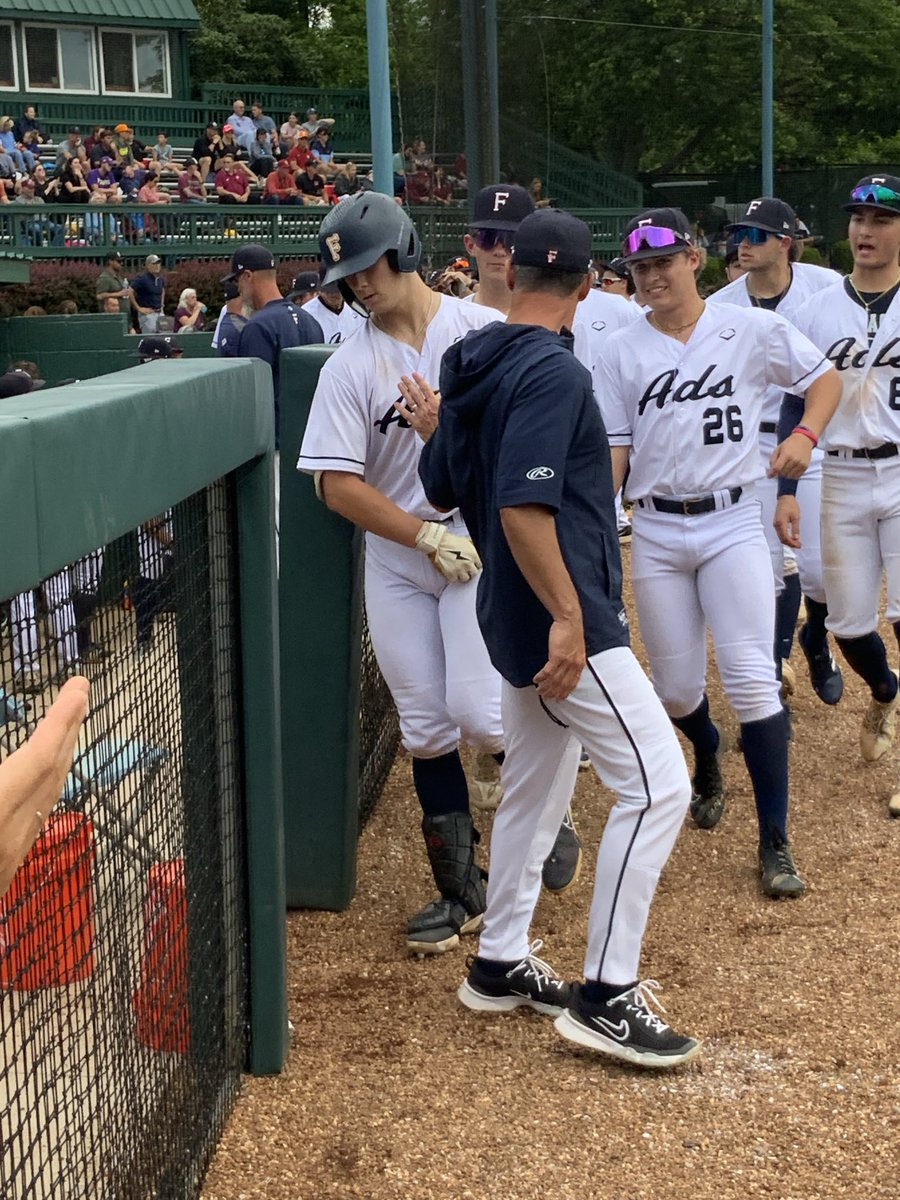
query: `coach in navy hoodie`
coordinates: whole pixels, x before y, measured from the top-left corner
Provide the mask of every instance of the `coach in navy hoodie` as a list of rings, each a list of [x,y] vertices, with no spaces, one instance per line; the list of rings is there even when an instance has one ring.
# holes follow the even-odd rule
[[[585,223],[560,210],[540,210],[525,219],[516,232],[507,279],[513,293],[508,322],[473,331],[443,356],[439,424],[423,449],[419,470],[428,499],[440,509],[459,507],[485,566],[478,593],[478,620],[492,660],[503,677],[504,797],[494,822],[487,910],[478,954],[457,994],[469,1008],[501,1012],[523,1003],[557,1016],[557,1030],[569,1040],[638,1065],[660,1067],[684,1062],[699,1050],[698,1041],[675,1033],[651,1008],[652,996],[638,981],[641,941],[659,874],[674,844],[691,795],[687,769],[671,724],[631,650],[623,606],[610,451],[588,372],[574,358],[568,325],[590,285],[591,235]],[[617,795],[599,850],[583,986],[568,985],[530,951],[529,927],[541,885],[541,869],[573,791],[581,742],[602,778]]]

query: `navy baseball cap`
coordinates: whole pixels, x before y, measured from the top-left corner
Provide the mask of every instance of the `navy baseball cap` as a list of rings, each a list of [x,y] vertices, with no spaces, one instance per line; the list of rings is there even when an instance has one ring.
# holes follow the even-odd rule
[[[500,184],[483,187],[475,197],[471,227],[478,229],[516,230],[524,219],[536,210],[533,198],[522,186]]]
[[[143,359],[158,359],[176,357],[183,354],[183,349],[172,336],[157,335],[142,337],[137,349],[131,356]]]
[[[729,231],[742,227],[756,228],[783,237],[792,237],[795,229],[797,218],[793,208],[782,200],[774,197],[762,197],[749,201],[740,219],[725,227]]]
[[[7,398],[29,393],[44,386],[44,380],[35,381],[25,370],[13,370],[0,375],[0,399]]]
[[[259,244],[248,244],[239,248],[232,257],[230,273],[223,278],[222,282],[236,278],[244,271],[267,270],[275,270],[276,262],[270,250]]]
[[[623,249],[620,258],[628,267],[633,262],[648,258],[665,256],[693,248],[694,244],[692,227],[684,213],[678,208],[653,208],[640,213],[627,224],[623,237]]]
[[[896,215],[900,214],[900,178],[878,174],[864,177],[852,190],[850,202],[842,206],[845,211],[852,212],[862,209],[871,209]]]
[[[312,292],[318,291],[321,283],[320,272],[311,270],[299,273],[293,280],[290,291],[287,298],[291,299],[295,296]]]
[[[517,230],[511,253],[511,262],[517,266],[535,267],[550,271],[580,274],[589,272],[592,258],[592,236],[589,228],[584,222],[563,210],[550,208],[534,211],[522,221]]]
[[[226,279],[223,284],[223,292],[226,302],[240,297],[240,290],[236,280],[232,279]]]

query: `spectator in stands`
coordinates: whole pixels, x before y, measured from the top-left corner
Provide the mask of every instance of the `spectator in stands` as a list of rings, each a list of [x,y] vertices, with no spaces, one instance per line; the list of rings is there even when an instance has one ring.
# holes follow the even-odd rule
[[[36,317],[48,315],[46,309],[41,306],[33,305],[26,308],[22,315],[26,317]]]
[[[166,281],[162,273],[161,259],[154,253],[145,258],[145,271],[132,280],[130,290],[131,305],[137,313],[140,331],[145,334],[154,334],[158,331],[160,318],[163,312],[165,296]]]
[[[47,136],[37,117],[35,105],[27,104],[24,108],[22,116],[18,118],[14,126],[14,135],[17,141],[21,143],[25,141],[25,134],[30,133],[36,134],[38,143],[43,143],[48,140]]]
[[[99,166],[89,171],[86,180],[91,190],[91,195],[93,202],[109,204],[120,203],[122,195],[114,173],[114,161],[111,157],[107,156],[101,159]]]
[[[235,165],[247,175],[252,180],[256,180],[249,163],[249,152],[236,138],[234,129],[230,124],[226,124],[222,131],[221,144],[217,152],[213,168],[217,173],[226,155],[231,155]]]
[[[312,140],[310,146],[310,151],[319,162],[321,171],[326,177],[331,176],[336,168],[333,164],[333,150],[330,130],[326,125],[321,125]]]
[[[258,179],[265,179],[275,168],[275,152],[270,135],[265,129],[259,128],[256,132],[255,139],[250,148],[249,157],[249,165]]]
[[[107,129],[102,129],[97,139],[89,152],[89,163],[92,168],[98,167],[103,158],[108,157],[116,164],[117,154],[112,132]]]
[[[32,177],[34,181],[36,198],[49,203],[58,200],[61,182],[58,177],[49,178],[44,164],[38,163],[35,168]]]
[[[256,127],[252,118],[246,114],[244,101],[238,97],[233,103],[233,109],[224,128],[227,130],[230,125],[238,143],[248,151],[255,137]]]
[[[309,161],[314,158],[310,148],[310,136],[307,130],[301,127],[301,131],[298,135],[296,143],[288,153],[287,158],[294,170],[303,170]]]
[[[147,172],[145,180],[138,192],[138,201],[145,205],[162,205],[171,203],[172,197],[169,193],[160,191],[158,169],[151,168]]]
[[[196,159],[199,165],[201,177],[204,183],[212,168],[222,142],[219,126],[216,122],[208,122],[205,133],[195,141],[192,151],[192,157]]]
[[[247,174],[234,160],[233,155],[228,153],[221,160],[221,167],[217,172],[215,178],[216,193],[220,204],[245,204],[249,201],[251,186]]]
[[[296,143],[302,127],[299,121],[297,113],[291,112],[286,122],[281,125],[279,133],[282,145],[283,152],[287,153]],[[306,131],[308,137],[310,131]]]
[[[327,118],[319,117],[318,113],[315,107],[311,107],[307,110],[306,119],[302,127],[307,130],[311,138],[316,135],[320,127],[325,126],[330,128],[334,126],[335,122],[335,118]]]
[[[195,204],[206,203],[208,199],[204,182],[197,159],[190,156],[185,162],[183,172],[179,175],[177,187],[179,200],[182,203],[190,203]]]
[[[248,320],[238,284],[234,279],[228,279],[223,284],[224,298],[225,302],[221,310],[211,344],[220,356],[236,356],[238,352],[238,345],[240,334]]]
[[[363,189],[361,179],[358,174],[356,163],[349,160],[336,175],[334,179],[334,191],[337,198],[354,195]]]
[[[126,123],[120,123],[114,128],[113,144],[117,169],[120,173],[128,165],[135,165],[137,160],[134,145],[134,133]]]
[[[271,117],[265,114],[263,106],[258,100],[251,105],[251,118],[256,129],[257,130],[263,129],[274,143],[277,137],[277,126]]]
[[[20,229],[20,239],[25,243],[36,246],[47,244],[60,247],[64,242],[64,225],[42,214],[25,218]],[[18,193],[13,202],[23,205],[45,205],[45,199],[36,195],[35,180],[27,176],[20,180]]]
[[[84,141],[86,154],[90,157],[92,150],[99,140],[101,135],[105,128],[103,125],[95,125]]]
[[[278,162],[277,168],[267,176],[263,203],[268,204],[291,205],[303,205],[303,200],[299,192],[290,163],[285,158]]]
[[[86,162],[87,156],[79,127],[71,127],[65,139],[59,143],[55,163],[57,171],[63,169],[69,161],[76,158]]]
[[[191,288],[185,288],[180,295],[176,309],[174,323],[176,333],[202,332],[205,327],[205,315],[208,307],[200,302],[195,289]]]
[[[20,148],[15,137],[13,130],[14,122],[12,117],[4,114],[0,119],[0,146],[12,159],[18,171],[23,172],[32,170],[35,164],[35,155],[29,150]]]
[[[325,178],[318,172],[317,163],[313,158],[307,162],[305,169],[296,176],[296,184],[302,196],[304,205],[327,205],[328,201],[325,195]]]
[[[60,302],[57,311],[60,315],[77,315],[78,311],[77,303],[71,299],[67,299]]]
[[[434,171],[430,197],[432,203],[449,205],[453,203],[453,187],[446,175],[443,167],[436,167]]]
[[[102,307],[109,300],[116,301],[116,310],[129,316],[131,305],[131,294],[128,282],[123,270],[123,260],[119,251],[113,250],[106,255],[106,264],[96,282],[96,296]]]
[[[82,157],[71,156],[67,162],[61,174],[61,183],[60,194],[62,199],[71,204],[87,204],[90,200],[91,190],[85,177]]]
[[[132,163],[127,163],[121,170],[119,184],[124,200],[133,202],[137,200],[139,190],[142,184],[145,174],[143,170],[138,168]]]
[[[107,315],[120,315],[119,302],[113,297],[108,297],[101,303],[101,313]]]
[[[24,137],[21,142],[20,148],[24,151],[30,151],[37,163],[41,150],[41,143],[38,135],[36,131],[30,130],[25,132]]]
[[[423,168],[406,175],[406,191],[407,199],[410,205],[429,204],[431,197],[431,192],[429,172]]]
[[[160,130],[157,135],[157,140],[151,150],[152,161],[158,165],[160,172],[167,172],[177,174],[181,172],[182,166],[174,157],[175,152],[169,142],[167,132]]]

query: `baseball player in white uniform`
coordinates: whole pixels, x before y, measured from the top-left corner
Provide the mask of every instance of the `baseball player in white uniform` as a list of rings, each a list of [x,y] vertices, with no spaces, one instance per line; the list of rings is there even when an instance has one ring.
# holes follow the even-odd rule
[[[792,318],[834,365],[842,385],[838,407],[821,443],[824,447],[821,522],[828,623],[847,662],[868,684],[872,697],[860,730],[860,751],[866,762],[879,761],[893,744],[898,696],[897,673],[890,667],[886,648],[877,631],[880,589],[884,575],[887,581],[887,617],[900,639],[900,299],[900,179],[877,173],[860,180],[844,208],[850,212],[849,237],[854,263],[852,274],[799,308]],[[809,522],[801,494],[779,498],[777,520],[784,535],[806,539]],[[889,802],[890,815],[900,816],[900,790]]]
[[[365,319],[353,306],[345,301],[336,283],[331,283],[326,285],[320,285],[316,293],[304,304],[304,308],[314,317],[322,330],[325,342],[334,345],[344,342],[364,325]]]
[[[412,757],[414,785],[423,811],[422,831],[440,897],[408,921],[407,946],[416,953],[439,953],[458,945],[459,935],[480,929],[485,906],[483,876],[475,860],[476,835],[470,814],[468,788],[458,748],[461,737],[487,757],[495,772],[503,750],[499,679],[488,657],[475,615],[476,579],[481,563],[458,512],[438,512],[426,499],[416,471],[423,443],[403,414],[413,397],[435,399],[429,381],[436,385],[443,351],[469,331],[502,319],[501,313],[432,292],[416,272],[422,250],[412,221],[390,197],[367,191],[340,203],[321,222],[320,241],[326,283],[337,282],[346,301],[363,306],[369,315],[363,327],[331,356],[321,371],[297,467],[316,476],[318,491],[328,506],[366,530],[365,603],[374,653],[398,708],[403,742]]]
[[[591,233],[586,224],[559,210],[541,210],[525,218],[517,232],[508,274],[513,291],[508,323],[472,332],[443,357],[440,423],[424,450],[419,468],[429,496],[437,505],[460,504],[484,558],[485,570],[479,585],[478,618],[493,661],[503,676],[503,711],[508,753],[503,766],[505,796],[493,827],[488,911],[479,950],[457,995],[468,1008],[497,1014],[524,1005],[557,1016],[556,1030],[578,1045],[642,1066],[661,1068],[688,1061],[701,1049],[698,1040],[676,1033],[654,1012],[652,987],[638,978],[642,936],[659,876],[681,827],[691,792],[684,759],[666,715],[631,650],[621,595],[621,561],[615,525],[610,453],[588,372],[574,358],[570,330],[577,302],[590,288]],[[587,747],[598,772],[616,796],[599,849],[585,963],[586,983],[576,988],[562,982],[529,944],[529,926],[541,884],[541,864],[567,800],[555,783],[576,761],[579,742]]]
[[[786,723],[772,651],[775,609],[772,570],[754,487],[763,473],[757,434],[768,387],[774,384],[807,397],[803,423],[776,449],[770,469],[799,477],[808,464],[813,445],[833,412],[839,389],[836,373],[821,353],[780,316],[761,309],[705,304],[697,292],[695,272],[700,260],[687,219],[678,209],[650,209],[628,223],[623,251],[636,283],[638,301],[650,307],[644,319],[610,337],[600,368],[601,402],[619,480],[630,459],[627,493],[635,504],[632,561],[635,599],[654,684],[671,719],[693,745],[695,757],[693,816],[699,826],[712,829],[724,812],[724,795],[719,760],[725,744],[710,716],[705,692],[707,623],[711,627],[723,687],[740,720],[743,752],[753,786],[759,824],[759,860],[763,891],[770,896],[796,896],[804,890],[788,841],[788,755]]]
[[[813,690],[825,704],[837,704],[843,692],[843,681],[827,642],[826,620],[827,610],[818,531],[823,452],[815,447],[808,468],[799,481],[780,479],[766,475],[756,484],[764,528],[769,546],[778,597],[775,646],[776,664],[781,669],[784,634],[789,646],[796,621],[800,592],[805,596],[806,622],[800,631],[800,644],[807,661]],[[807,300],[842,280],[836,271],[794,261],[796,215],[791,207],[779,198],[765,197],[750,201],[740,219],[729,227],[729,238],[738,246],[738,261],[746,274],[708,297],[711,304],[726,303],[772,310],[790,321],[794,312]],[[797,575],[792,577],[798,586],[785,585],[785,550],[774,524],[779,488],[797,492],[804,515],[804,538],[796,553]],[[778,443],[778,426],[783,390],[776,385],[767,389],[759,432],[759,445],[765,470]]]

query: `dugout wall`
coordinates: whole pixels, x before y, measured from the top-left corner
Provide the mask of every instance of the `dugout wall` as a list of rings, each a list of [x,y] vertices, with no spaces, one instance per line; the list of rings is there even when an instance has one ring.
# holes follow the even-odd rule
[[[283,852],[277,682],[271,376],[264,363],[233,361],[162,362],[1,403],[0,544],[0,741],[4,754],[22,741],[68,674],[78,669],[92,677],[92,709],[65,792],[0,907],[0,1035],[5,1060],[0,1086],[0,1195],[27,1198],[194,1196],[236,1094],[241,1070],[278,1071],[287,1051]]]

